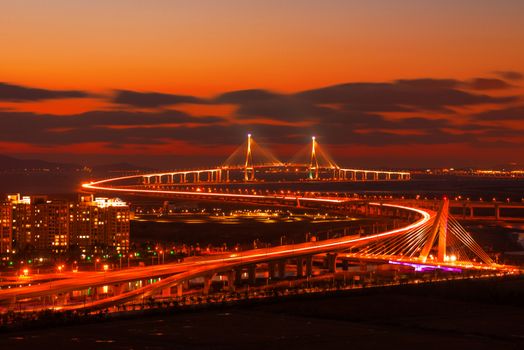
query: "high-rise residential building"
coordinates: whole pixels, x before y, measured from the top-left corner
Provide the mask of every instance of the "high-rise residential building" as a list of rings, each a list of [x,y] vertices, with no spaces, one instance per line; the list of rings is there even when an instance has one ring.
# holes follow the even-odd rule
[[[34,203],[33,208],[33,245],[36,250],[49,250],[54,253],[61,253],[67,251],[69,244],[69,204],[64,201],[47,201]]]
[[[10,203],[4,202],[6,203],[0,203],[0,255],[2,259],[4,259],[4,255],[12,252],[12,248],[13,244],[12,239],[12,207]]]
[[[70,204],[70,234],[71,244],[79,247],[83,253],[94,252],[101,252],[107,249],[125,253],[129,249],[130,215],[130,210],[128,205],[124,202],[118,199],[100,198],[93,198],[93,196],[82,196],[79,202]]]
[[[93,196],[82,196],[79,201],[50,200],[44,196],[22,196],[18,195],[9,195],[6,202],[1,204],[0,223],[6,227],[0,227],[0,237],[2,241],[1,252],[14,249],[46,251],[52,253],[61,253],[72,248],[81,250],[84,254],[93,253],[120,252],[125,253],[129,249],[130,213],[129,205],[119,199],[99,198],[93,198]],[[5,231],[5,249],[3,239]]]
[[[105,208],[105,224],[107,244],[115,249],[120,253],[124,253],[128,251],[130,243],[129,239],[130,225],[130,212],[128,206],[118,205],[114,205],[117,203],[112,203]]]
[[[34,215],[33,214],[34,206],[31,205],[31,197],[27,196],[20,197],[20,194],[7,195],[7,202],[12,208],[12,231],[13,247],[24,250],[33,246],[33,236],[32,232]]]

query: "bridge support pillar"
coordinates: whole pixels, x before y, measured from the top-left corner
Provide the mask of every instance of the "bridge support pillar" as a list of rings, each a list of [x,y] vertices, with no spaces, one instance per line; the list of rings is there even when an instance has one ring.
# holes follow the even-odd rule
[[[275,263],[273,262],[269,262],[268,265],[268,278],[271,280],[275,279],[276,275],[276,270]]]
[[[176,285],[177,291],[177,297],[182,297],[183,295],[183,289],[184,291],[183,284],[181,283]]]
[[[205,277],[204,275],[204,280],[203,293],[204,295],[208,295],[212,284],[212,281],[213,275],[206,275]]]
[[[163,298],[167,298],[171,297],[171,287],[167,287],[162,289],[162,294],[161,294]]]
[[[343,259],[345,260],[342,260],[342,270],[344,271],[348,271],[349,267],[349,263],[347,259]]]
[[[45,295],[47,296],[42,296],[40,299],[42,303],[44,306],[48,306],[53,304],[53,296],[51,295]],[[8,305],[13,306],[16,304],[16,297],[12,297],[8,302]]]
[[[114,296],[119,295],[123,293],[124,291],[125,284],[118,284],[120,285],[116,285],[112,286],[113,294]]]
[[[14,296],[7,299],[3,300],[2,304],[9,310],[15,308],[16,304],[17,301],[16,296]],[[47,305],[46,300],[47,302],[48,296],[45,296],[40,298],[43,303],[44,306]]]
[[[256,265],[253,264],[248,266],[248,278],[249,284],[255,284],[256,282]]]
[[[298,278],[302,278],[303,276],[303,258],[300,257],[296,259],[296,277]]]
[[[286,274],[286,260],[282,260],[278,262],[278,275],[279,279],[284,279]]]
[[[62,305],[62,306],[67,304],[69,300],[69,293],[63,293],[56,295],[55,302],[56,300],[56,305]]]
[[[328,253],[326,256],[326,260],[327,268],[330,273],[332,273],[336,272],[336,266],[337,254],[335,253]]]
[[[93,287],[92,299],[94,300],[98,300],[99,298],[99,294],[98,287]]]
[[[236,275],[236,271],[234,270],[232,270],[227,273],[227,278],[228,288],[229,292],[233,292],[235,291]]]
[[[240,266],[239,268],[235,269],[235,274],[234,283],[238,286],[242,284],[242,274],[243,270]]]
[[[306,268],[306,277],[311,277],[312,275],[312,256],[308,256],[305,258]]]
[[[500,208],[498,204],[496,204],[494,210],[495,208],[495,220],[498,220],[496,221],[500,220]]]

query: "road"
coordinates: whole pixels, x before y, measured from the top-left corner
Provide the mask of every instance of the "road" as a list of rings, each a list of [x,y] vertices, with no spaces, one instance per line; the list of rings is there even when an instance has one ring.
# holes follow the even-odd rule
[[[433,218],[434,213],[429,211],[395,204],[389,204],[369,203],[373,205],[381,205],[415,212],[419,218],[414,222],[404,227],[364,237],[356,236],[348,236],[327,240],[259,249],[255,249],[231,254],[232,253],[188,259],[181,263],[173,263],[105,272],[85,272],[63,276],[63,279],[23,287],[0,290],[0,302],[9,303],[18,300],[41,297],[106,285],[115,285],[123,283],[167,276],[160,281],[116,296],[92,302],[85,306],[98,307],[111,305],[144,295],[150,295],[163,288],[180,283],[186,280],[205,275],[226,271],[239,266],[309,255],[346,250],[357,244],[363,244],[388,237],[402,234],[426,224]],[[71,306],[71,308],[78,308],[81,306]]]

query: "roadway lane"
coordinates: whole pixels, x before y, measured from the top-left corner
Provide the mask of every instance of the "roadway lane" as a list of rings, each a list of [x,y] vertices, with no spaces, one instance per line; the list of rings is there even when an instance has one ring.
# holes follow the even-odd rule
[[[0,301],[6,301],[10,302],[27,298],[33,298],[85,289],[96,286],[111,285],[171,275],[162,281],[125,293],[88,304],[94,306],[105,306],[123,302],[141,295],[149,295],[163,288],[203,275],[226,271],[236,266],[279,260],[305,255],[313,255],[328,252],[346,250],[354,246],[405,233],[418,228],[428,223],[434,217],[434,213],[425,210],[392,204],[369,203],[373,205],[381,205],[400,209],[413,211],[419,215],[419,220],[405,227],[363,237],[355,236],[347,236],[334,239],[268,248],[251,250],[238,253],[207,257],[181,263],[175,263],[122,270],[110,272],[85,273],[78,277],[19,288],[0,291]]]

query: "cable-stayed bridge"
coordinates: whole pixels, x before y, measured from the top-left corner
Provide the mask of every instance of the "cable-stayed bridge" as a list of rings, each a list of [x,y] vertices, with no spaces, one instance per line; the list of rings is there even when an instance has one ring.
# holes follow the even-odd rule
[[[311,144],[306,146],[300,151],[287,163],[281,161],[267,148],[255,141],[253,135],[249,134],[246,140],[219,166],[207,168],[180,170],[146,174],[125,178],[119,178],[119,180],[132,179],[138,179],[144,185],[157,187],[165,185],[211,183],[248,182],[261,181],[267,182],[288,180],[297,181],[402,181],[410,180],[411,176],[409,172],[403,171],[375,170],[340,167],[320,144],[316,138],[312,137]]]
[[[375,241],[370,244],[359,244],[355,247],[358,252],[350,254],[359,258],[378,259],[387,259],[391,261],[427,264],[446,264],[451,262],[451,265],[466,268],[478,266],[496,266],[491,258],[455,218],[449,214],[449,202],[446,198],[442,202],[440,210],[430,220],[405,234]]]

